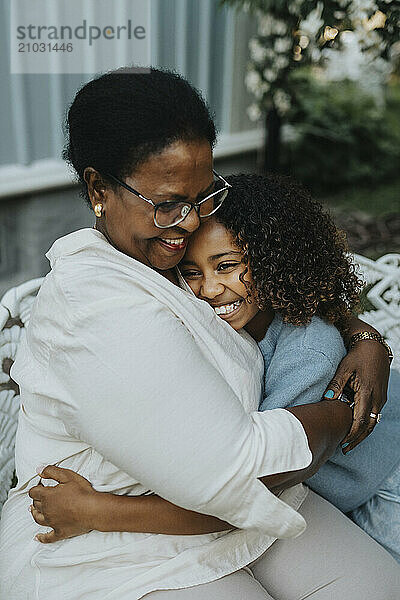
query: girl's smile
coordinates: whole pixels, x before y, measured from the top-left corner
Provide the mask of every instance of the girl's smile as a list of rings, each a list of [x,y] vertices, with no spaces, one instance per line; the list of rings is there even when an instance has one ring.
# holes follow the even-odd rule
[[[180,265],[182,275],[197,297],[207,301],[213,308],[217,315],[226,321],[236,330],[241,329],[250,322],[259,311],[258,307],[251,294],[251,274],[243,259],[243,252],[238,248],[232,235],[223,225],[212,217],[204,222],[201,228],[191,235],[185,256]]]
[[[225,304],[213,306],[214,309],[217,315],[222,316],[220,317],[225,319],[229,320],[229,318],[236,314],[242,305],[244,301],[243,299],[239,299],[229,304]]]

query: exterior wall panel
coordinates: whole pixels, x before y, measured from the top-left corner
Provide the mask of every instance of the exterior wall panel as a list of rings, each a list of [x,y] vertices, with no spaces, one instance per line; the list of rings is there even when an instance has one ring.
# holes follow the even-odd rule
[[[9,71],[9,32],[10,0],[0,0],[0,31],[2,42],[0,57],[1,84],[0,105],[0,129],[2,133],[0,148],[0,296],[9,287],[46,273],[49,267],[44,255],[55,239],[78,228],[92,225],[94,218],[79,196],[79,191],[61,157],[64,140],[63,126],[66,111],[79,87],[92,78],[92,75],[11,75]],[[262,135],[247,118],[245,110],[250,102],[243,83],[247,57],[248,40],[254,28],[250,19],[225,8],[219,9],[219,0],[148,0],[151,4],[151,61],[154,65],[174,69],[186,76],[195,86],[201,89],[215,115],[220,135],[220,143],[216,150],[216,166],[224,173],[255,168],[255,150],[262,142]],[[116,5],[116,21],[123,22],[129,17],[130,0],[120,0]],[[132,62],[128,46],[118,46],[115,57],[116,67]],[[89,0],[91,11],[95,10],[95,1]],[[55,2],[51,10],[58,12]]]

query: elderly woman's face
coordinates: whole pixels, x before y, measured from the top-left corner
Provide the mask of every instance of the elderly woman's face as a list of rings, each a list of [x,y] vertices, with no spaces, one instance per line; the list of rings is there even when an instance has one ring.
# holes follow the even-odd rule
[[[114,191],[108,187],[90,195],[93,206],[98,202],[103,203],[103,216],[97,221],[96,226],[118,250],[158,270],[167,270],[178,264],[185,252],[188,238],[200,225],[199,217],[193,209],[179,225],[165,229],[157,228],[153,221],[154,209],[150,204],[124,188],[120,187]],[[212,154],[210,144],[206,141],[189,142],[177,141],[158,154],[153,155],[133,171],[131,175],[125,178],[124,182],[155,203],[177,200],[186,200],[196,202],[210,192],[214,179],[212,169]],[[91,187],[95,191],[96,185]],[[89,194],[91,189],[89,182]]]

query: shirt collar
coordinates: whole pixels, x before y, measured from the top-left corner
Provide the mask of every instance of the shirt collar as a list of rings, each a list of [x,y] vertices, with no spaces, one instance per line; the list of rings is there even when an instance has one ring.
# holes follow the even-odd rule
[[[45,255],[48,259],[52,268],[54,264],[59,257],[76,253],[85,248],[92,245],[102,245],[105,243],[109,244],[103,234],[93,228],[83,228],[57,239]]]

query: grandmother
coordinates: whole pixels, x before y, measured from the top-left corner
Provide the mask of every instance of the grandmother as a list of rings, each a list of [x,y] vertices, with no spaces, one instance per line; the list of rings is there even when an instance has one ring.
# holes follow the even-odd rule
[[[68,113],[69,142],[65,154],[84,185],[84,193],[97,218],[95,228],[79,230],[56,241],[47,255],[52,266],[35,303],[25,341],[19,349],[11,374],[22,390],[16,445],[17,487],[12,490],[3,509],[0,537],[0,596],[9,599],[93,598],[127,600],[165,595],[169,598],[272,598],[252,576],[247,566],[264,553],[276,538],[292,538],[302,533],[306,525],[300,509],[307,492],[300,482],[312,476],[350,431],[353,415],[348,405],[336,399],[350,373],[357,385],[356,421],[350,434],[356,442],[373,429],[375,418],[367,418],[367,427],[360,427],[360,419],[381,409],[387,383],[388,364],[386,350],[374,342],[358,342],[329,386],[331,400],[294,408],[258,412],[263,366],[259,351],[246,333],[233,331],[206,303],[180,290],[174,269],[185,252],[188,236],[229,197],[229,184],[213,170],[212,153],[216,131],[205,102],[181,76],[153,69],[148,74],[133,74],[127,68],[95,78],[79,91]],[[40,481],[35,468],[46,463],[66,467],[88,478],[96,489],[122,495],[155,494],[178,506],[217,517],[225,524],[222,530],[193,536],[89,531],[84,535],[44,546],[34,538],[38,528],[29,514],[29,489]],[[375,600],[395,599],[396,577],[390,558],[371,541],[352,546],[351,535],[343,548],[331,548],[343,556],[341,582],[328,598],[364,597],[373,588]],[[288,567],[293,559],[300,567],[303,553],[288,545],[288,555],[280,558]],[[361,555],[357,565],[359,581],[355,587],[350,559]],[[335,512],[316,527],[335,529]],[[367,329],[366,324],[350,322],[349,333]],[[313,599],[327,598],[318,583]],[[365,373],[378,371],[375,380]],[[315,547],[310,537],[309,552]]]

